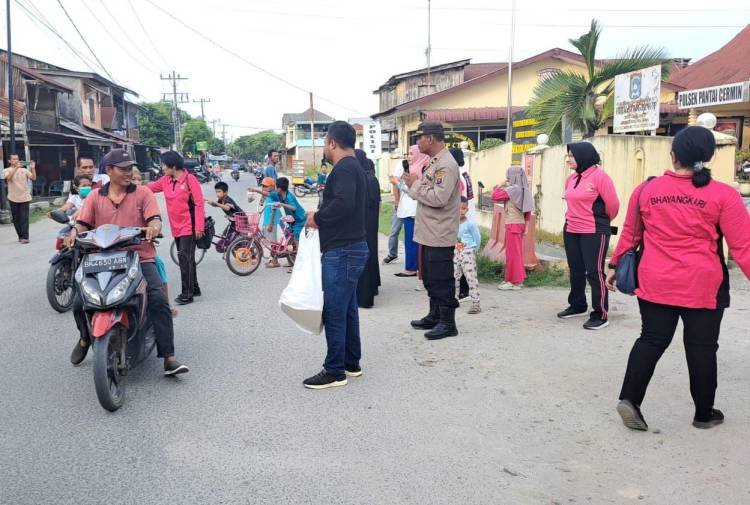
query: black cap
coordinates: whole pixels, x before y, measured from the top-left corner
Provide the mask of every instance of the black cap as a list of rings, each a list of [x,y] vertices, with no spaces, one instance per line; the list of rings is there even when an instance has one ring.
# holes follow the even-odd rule
[[[438,122],[422,122],[418,127],[416,134],[417,136],[426,135],[435,135],[440,137],[444,136],[444,129],[442,123]]]
[[[115,166],[121,168],[125,168],[133,166],[137,164],[137,163],[127,151],[122,149],[113,149],[104,157],[103,162],[104,167],[111,166]]]

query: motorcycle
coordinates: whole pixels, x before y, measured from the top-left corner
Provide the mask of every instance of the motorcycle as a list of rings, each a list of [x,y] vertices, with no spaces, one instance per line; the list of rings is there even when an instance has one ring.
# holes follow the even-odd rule
[[[239,170],[232,170],[231,174],[232,178],[236,181],[239,181],[240,175]]]
[[[263,172],[260,168],[255,168],[254,171],[255,179],[256,177],[257,186],[260,186],[262,181],[264,177]]]
[[[121,407],[124,399],[125,381],[129,371],[142,362],[152,353],[156,344],[153,326],[148,318],[147,305],[147,284],[140,267],[140,259],[137,252],[123,250],[127,247],[140,244],[144,240],[142,228],[123,228],[109,223],[77,236],[75,247],[82,257],[75,275],[75,280],[83,301],[83,306],[92,339],[94,380],[97,397],[102,407],[109,411],[115,411]]]
[[[71,310],[77,292],[74,280],[74,274],[78,259],[74,249],[64,247],[63,242],[72,229],[74,224],[71,218],[65,213],[61,211],[53,211],[49,216],[55,221],[64,225],[57,236],[55,245],[56,253],[51,259],[46,281],[46,291],[48,300],[52,308],[59,313],[64,313]]]
[[[316,182],[309,177],[304,179],[304,183],[294,183],[294,187],[293,190],[295,195],[300,198],[304,197],[309,194],[317,194],[319,197],[325,186]]]

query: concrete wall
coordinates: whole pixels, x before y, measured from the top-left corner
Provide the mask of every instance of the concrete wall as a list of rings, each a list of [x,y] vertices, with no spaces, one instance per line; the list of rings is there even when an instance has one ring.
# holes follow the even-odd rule
[[[628,201],[635,187],[648,177],[660,175],[671,168],[671,137],[663,137],[610,135],[592,138],[591,141],[599,152],[602,159],[602,168],[612,177],[621,205],[621,210],[613,225],[622,228]],[[530,154],[534,159],[534,170],[533,189],[538,206],[538,229],[552,233],[562,233],[564,224],[565,204],[562,198],[565,178],[571,173],[563,160],[567,151],[565,146],[555,146]],[[734,161],[735,145],[726,139],[719,139],[720,146],[711,164],[713,175],[716,180],[730,184],[734,181]],[[616,244],[617,237],[613,237],[612,244]]]

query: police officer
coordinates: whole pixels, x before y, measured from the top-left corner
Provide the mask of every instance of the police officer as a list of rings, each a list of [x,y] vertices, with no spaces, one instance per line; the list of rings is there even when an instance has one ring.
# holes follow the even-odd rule
[[[429,341],[458,335],[455,319],[455,311],[458,305],[455,295],[455,286],[453,257],[458,234],[460,198],[459,168],[454,158],[444,144],[444,130],[442,124],[437,122],[420,123],[417,133],[417,145],[422,153],[429,155],[432,159],[420,179],[417,173],[405,174],[403,180],[408,187],[410,196],[418,201],[414,240],[421,245],[420,252],[421,275],[430,300],[430,311],[424,318],[410,322],[413,328],[431,330],[424,334]]]

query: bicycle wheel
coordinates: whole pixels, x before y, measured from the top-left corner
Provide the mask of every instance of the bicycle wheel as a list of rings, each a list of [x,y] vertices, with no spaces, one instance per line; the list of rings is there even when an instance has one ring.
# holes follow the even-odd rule
[[[179,259],[178,254],[177,243],[175,239],[170,246],[170,256],[173,262],[174,263],[179,266]],[[195,257],[196,265],[200,264],[206,254],[206,250],[202,249],[196,248]]]
[[[259,243],[250,237],[244,236],[240,236],[233,241],[227,249],[225,256],[225,260],[228,267],[234,274],[241,276],[248,276],[257,270],[263,258],[263,252]]]

